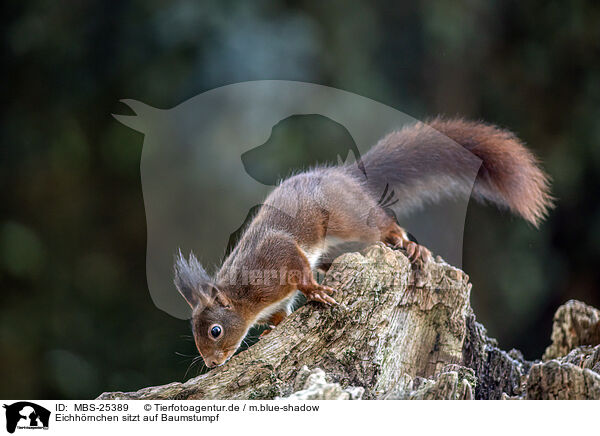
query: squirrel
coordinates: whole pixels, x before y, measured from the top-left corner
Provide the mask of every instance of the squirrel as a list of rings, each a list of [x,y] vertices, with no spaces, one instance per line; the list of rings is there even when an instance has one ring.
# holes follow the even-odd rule
[[[553,205],[548,177],[540,168],[536,158],[513,133],[490,124],[456,119],[436,118],[426,123],[419,122],[387,135],[355,163],[335,166],[320,166],[292,176],[281,182],[269,195],[215,275],[211,278],[192,253],[187,260],[179,251],[174,264],[174,285],[192,308],[192,327],[195,344],[207,367],[221,366],[233,355],[253,325],[277,326],[290,313],[296,297],[301,293],[310,301],[333,305],[335,290],[316,282],[312,272],[328,249],[341,242],[354,241],[369,243],[381,241],[391,247],[404,250],[414,267],[418,268],[432,259],[430,250],[413,241],[381,203],[390,186],[397,195],[400,209],[408,211],[428,202],[470,193],[477,199],[505,207],[537,227]],[[474,183],[466,174],[473,168],[473,158],[481,165]]]

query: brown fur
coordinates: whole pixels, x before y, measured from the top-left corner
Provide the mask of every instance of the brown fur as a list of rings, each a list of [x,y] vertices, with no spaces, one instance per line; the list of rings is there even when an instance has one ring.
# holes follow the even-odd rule
[[[513,133],[492,125],[458,119],[435,118],[427,123],[418,123],[387,135],[362,158],[367,172],[367,184],[374,195],[383,191],[384,184],[391,184],[400,198],[402,211],[409,212],[425,203],[456,195],[472,194],[477,200],[486,200],[509,209],[537,227],[554,203],[549,193],[549,177],[539,168],[537,159]],[[465,178],[473,169],[481,167],[473,187],[471,178]],[[359,175],[359,171],[353,170],[354,174]]]
[[[327,251],[329,241],[359,241],[367,243],[381,241],[405,250],[416,266],[430,258],[430,251],[409,240],[405,231],[386,212],[377,198],[391,185],[400,201],[400,208],[407,211],[419,206],[425,202],[473,192],[474,196],[509,208],[533,224],[538,225],[552,203],[548,186],[548,178],[539,168],[534,157],[512,133],[489,125],[461,120],[443,120],[438,118],[431,121],[430,126],[420,123],[388,135],[362,158],[367,176],[355,166],[322,167],[296,175],[282,182],[269,196],[213,279],[209,279],[194,257],[190,257],[189,265],[181,255],[176,263],[175,285],[193,308],[193,329],[197,346],[208,366],[221,365],[232,355],[251,326],[257,323],[278,324],[289,311],[288,303],[299,289],[310,300],[331,304],[336,303],[330,295],[334,290],[317,283],[313,277],[309,256],[314,257],[312,266],[318,264],[318,256]],[[223,327],[223,335],[217,339],[210,337],[210,327],[216,323]],[[474,185],[466,175],[481,166]],[[258,281],[248,280],[247,273],[261,275]]]

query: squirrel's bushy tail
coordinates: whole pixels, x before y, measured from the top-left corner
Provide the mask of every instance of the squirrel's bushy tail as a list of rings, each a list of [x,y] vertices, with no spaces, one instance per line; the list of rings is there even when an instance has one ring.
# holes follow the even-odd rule
[[[549,178],[540,168],[535,157],[513,133],[492,125],[458,119],[446,119],[437,118],[425,123],[418,123],[387,135],[362,157],[367,176],[367,184],[375,196],[381,195],[387,185],[392,186],[399,201],[401,212],[407,212],[425,203],[437,201],[444,198],[471,194],[478,200],[486,200],[508,208],[537,227],[554,201],[549,193]],[[478,170],[477,177],[473,186],[473,173]]]

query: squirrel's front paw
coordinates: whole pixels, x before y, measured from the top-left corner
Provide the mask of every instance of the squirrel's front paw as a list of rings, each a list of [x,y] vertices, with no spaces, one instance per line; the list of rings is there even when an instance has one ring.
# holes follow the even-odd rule
[[[335,293],[335,289],[330,287],[318,284],[302,289],[300,289],[306,297],[308,301],[317,301],[326,304],[333,305],[337,305],[337,302],[329,294]]]

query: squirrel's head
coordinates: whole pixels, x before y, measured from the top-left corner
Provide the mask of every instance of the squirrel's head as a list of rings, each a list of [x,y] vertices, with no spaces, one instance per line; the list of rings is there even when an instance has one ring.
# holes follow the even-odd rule
[[[223,364],[235,353],[248,330],[248,324],[238,313],[235,309],[234,304],[219,287],[213,283],[194,255],[190,254],[189,261],[184,258],[180,252],[175,262],[175,286],[192,308],[192,328],[195,344],[207,367],[215,367]]]

